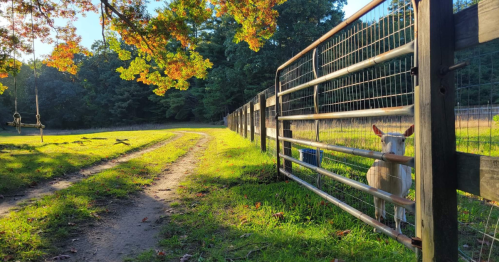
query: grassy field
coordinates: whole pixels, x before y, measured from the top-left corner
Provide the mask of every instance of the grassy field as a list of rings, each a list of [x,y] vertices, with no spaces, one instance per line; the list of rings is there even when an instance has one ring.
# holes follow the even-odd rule
[[[162,229],[160,245],[166,256],[158,256],[154,249],[128,261],[169,261],[187,254],[193,255],[192,261],[221,261],[243,259],[254,261],[330,261],[336,258],[348,261],[414,261],[414,254],[400,244],[380,234],[373,233],[372,227],[366,225],[315,195],[292,181],[276,182],[275,159],[269,154],[263,154],[251,142],[228,130],[209,132],[213,137],[205,154],[201,157],[197,173],[187,179],[179,191],[182,197],[182,201],[174,205],[182,214],[173,215],[170,222]]]
[[[63,174],[76,171],[83,167],[91,165],[99,161],[113,159],[127,152],[148,146],[173,137],[173,133],[166,131],[125,131],[121,132],[109,132],[73,135],[45,136],[42,144],[38,136],[14,136],[8,133],[0,133],[0,194],[5,194],[20,188],[35,184],[40,181],[63,175]],[[116,139],[128,139],[130,145],[116,144]]]
[[[129,148],[122,145],[114,145],[115,139],[127,138],[132,141],[143,141],[142,146],[173,137],[173,131],[192,130],[208,133],[211,137],[207,150],[200,156],[196,173],[188,178],[178,190],[182,199],[170,205],[177,210],[160,233],[160,249],[165,255],[158,256],[158,250],[151,250],[127,261],[170,261],[188,254],[193,255],[192,261],[220,261],[245,259],[255,261],[330,261],[336,258],[348,261],[415,261],[414,253],[382,234],[373,233],[372,228],[295,183],[277,179],[274,156],[270,153],[262,154],[257,146],[228,129],[175,129],[155,131],[117,132],[53,136],[47,146],[40,145],[37,136],[26,142],[17,137],[0,137],[0,141],[17,149],[1,148],[12,152],[0,155],[11,158],[9,164],[20,164],[20,171],[32,161],[42,157],[46,168],[55,168],[49,177],[42,176],[31,166],[37,180],[62,174],[50,160],[53,154],[61,154],[58,161],[68,163],[67,168],[117,156],[124,151],[105,154],[111,150]],[[79,227],[101,218],[107,211],[103,199],[124,198],[153,182],[155,176],[167,165],[188,151],[200,136],[195,134],[186,134],[161,148],[75,184],[67,189],[26,205],[0,220],[0,259],[11,261],[41,260],[57,249],[55,243],[80,230]],[[482,199],[459,192],[458,214],[460,225],[460,250],[465,257],[478,259],[480,252],[499,256],[499,249],[484,243],[482,231],[494,236],[497,226],[493,223],[499,219],[499,209]],[[365,174],[373,160],[325,150],[322,165],[326,169],[365,183]],[[331,144],[350,146],[361,145],[363,149],[379,150],[379,139],[368,130],[343,128],[323,131],[320,139]],[[323,184],[326,191],[369,215],[373,216],[372,197],[327,179]],[[317,174],[293,164],[293,173],[314,185]],[[310,131],[295,131],[292,136],[310,139]],[[109,139],[79,143],[82,137],[91,138],[101,137]],[[413,155],[413,138],[407,141],[407,155]],[[415,229],[409,225],[402,229],[406,235],[413,235]],[[298,159],[300,146],[293,145],[292,156]],[[274,140],[268,140],[269,148],[274,148]],[[408,220],[413,221],[415,217],[408,213]],[[389,204],[386,212],[394,212]],[[414,199],[414,190],[408,198]],[[392,217],[386,223],[392,226]]]
[[[44,197],[22,207],[8,216],[0,219],[0,258],[4,261],[40,261],[48,254],[56,251],[55,243],[68,237],[71,233],[78,232],[80,227],[86,223],[100,219],[101,215],[107,212],[106,204],[109,201],[102,201],[117,198],[123,198],[134,192],[141,190],[144,186],[153,183],[154,179],[163,169],[188,151],[199,140],[200,135],[187,133],[160,148],[88,178],[74,184],[68,188],[58,191],[52,195]],[[152,141],[151,136],[161,140],[172,135],[170,133],[159,131],[152,131],[148,133],[138,132],[135,137],[138,141],[141,136],[150,137],[140,141]],[[109,133],[106,137],[132,138],[129,132],[117,134]],[[27,159],[16,155],[16,164]],[[52,137],[54,142],[59,137]],[[95,136],[103,136],[103,134],[95,134]],[[97,155],[97,151],[91,151]],[[99,148],[105,150],[104,146]]]

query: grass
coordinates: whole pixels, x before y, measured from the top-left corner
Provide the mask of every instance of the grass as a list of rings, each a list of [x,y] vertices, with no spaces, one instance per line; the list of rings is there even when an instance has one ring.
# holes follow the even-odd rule
[[[8,193],[20,188],[35,184],[40,181],[63,175],[63,174],[76,171],[83,167],[91,165],[99,161],[113,159],[127,152],[148,146],[173,137],[173,133],[166,131],[130,131],[128,132],[109,132],[88,134],[49,136],[44,136],[44,143],[40,143],[40,138],[36,136],[0,136],[0,194]],[[129,146],[122,144],[115,144],[116,139],[128,139]]]
[[[398,243],[381,234],[373,233],[372,227],[368,226],[295,183],[291,181],[276,181],[275,160],[270,154],[262,154],[258,147],[233,132],[227,130],[207,131],[213,137],[205,154],[201,157],[196,174],[188,178],[178,190],[183,200],[175,207],[179,212],[171,216],[170,222],[162,230],[160,243],[163,253],[158,254],[154,251],[145,252],[129,261],[169,261],[187,254],[193,255],[192,261],[224,261],[228,259],[246,259],[254,261],[330,261],[336,258],[348,261],[414,261],[414,253]]]
[[[11,212],[9,216],[0,219],[0,258],[4,261],[41,261],[48,255],[57,251],[56,245],[58,241],[65,239],[71,234],[80,231],[79,227],[89,222],[97,220],[107,212],[106,204],[108,199],[119,198],[125,198],[129,195],[142,189],[153,182],[156,176],[167,166],[186,153],[195,145],[200,135],[188,133],[160,148],[145,154],[128,162],[124,163],[76,183],[66,189],[58,191],[52,195],[44,197],[22,207],[17,212]],[[150,137],[161,139],[168,137],[170,133],[154,131],[149,133]],[[108,137],[118,136],[123,137],[131,137],[129,132],[122,134],[114,134],[110,133]],[[137,139],[145,133],[137,134]]]

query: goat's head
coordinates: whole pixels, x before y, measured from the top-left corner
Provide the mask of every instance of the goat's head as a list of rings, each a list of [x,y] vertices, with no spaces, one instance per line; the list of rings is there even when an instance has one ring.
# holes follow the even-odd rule
[[[405,141],[407,137],[411,136],[414,132],[414,125],[411,125],[403,134],[399,133],[385,133],[380,130],[376,125],[373,125],[373,130],[375,134],[381,138],[382,146],[382,153],[387,153],[399,155],[405,155]]]

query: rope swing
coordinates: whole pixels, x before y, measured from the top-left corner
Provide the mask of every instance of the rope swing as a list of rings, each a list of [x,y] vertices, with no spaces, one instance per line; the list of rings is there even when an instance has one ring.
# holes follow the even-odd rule
[[[12,126],[16,128],[19,134],[21,134],[21,127],[34,128],[38,128],[40,131],[41,142],[43,142],[43,128],[46,128],[41,122],[41,117],[39,112],[38,91],[36,80],[36,65],[35,42],[34,26],[33,17],[33,2],[30,11],[31,17],[32,37],[33,59],[33,63],[34,71],[33,69],[34,79],[35,94],[36,108],[36,117],[37,121],[36,124],[28,124],[22,123],[20,114],[17,108],[17,87],[16,80],[17,72],[15,68],[16,62],[16,57],[15,59],[16,51],[16,43],[14,43],[13,53],[14,63],[14,69],[13,71],[14,81],[15,111],[13,117],[14,118],[13,122],[7,122],[7,126]],[[14,42],[15,37],[15,33],[14,0],[12,0],[12,38]]]

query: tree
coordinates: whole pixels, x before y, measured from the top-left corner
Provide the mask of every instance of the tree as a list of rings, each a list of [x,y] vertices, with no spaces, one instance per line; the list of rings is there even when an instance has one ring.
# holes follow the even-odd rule
[[[154,16],[148,13],[146,8],[147,0],[100,0],[98,5],[94,5],[91,0],[0,0],[1,5],[8,6],[7,12],[0,12],[0,17],[12,22],[11,26],[0,26],[1,37],[0,48],[0,77],[7,78],[7,72],[12,70],[14,58],[11,54],[15,49],[27,53],[32,52],[30,42],[36,38],[46,43],[55,43],[54,51],[44,63],[61,71],[76,74],[79,65],[74,61],[75,54],[91,54],[88,50],[80,45],[81,38],[75,33],[76,29],[72,24],[77,14],[100,11],[104,39],[107,33],[111,49],[118,53],[120,59],[127,60],[132,58],[129,51],[121,49],[118,37],[127,44],[136,47],[137,55],[128,67],[118,67],[122,79],[136,80],[145,84],[156,86],[155,93],[162,96],[171,87],[183,90],[188,89],[190,78],[205,78],[207,69],[212,67],[212,63],[200,55],[196,50],[199,43],[196,32],[192,30],[206,22],[215,12],[218,17],[225,15],[232,16],[239,25],[234,38],[235,42],[246,41],[252,50],[257,51],[261,48],[265,40],[270,38],[276,29],[276,21],[278,14],[273,8],[287,0],[173,0],[166,7],[158,9]],[[68,21],[67,26],[57,26],[54,19],[62,19]],[[6,88],[0,85],[0,93]],[[51,37],[51,32],[55,32],[55,37]]]

